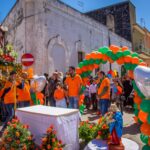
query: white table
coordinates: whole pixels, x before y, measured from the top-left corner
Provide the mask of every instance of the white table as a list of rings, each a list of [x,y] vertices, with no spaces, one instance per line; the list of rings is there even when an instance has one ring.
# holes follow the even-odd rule
[[[109,150],[108,147],[108,145],[106,141],[102,140],[93,139],[92,141],[88,143],[88,144],[85,148],[84,150]]]
[[[102,140],[98,140],[94,139],[95,140],[90,141],[87,146],[86,146],[84,150],[109,150],[107,142]],[[139,150],[140,149],[138,144],[135,142],[131,140],[126,138],[122,138],[122,142],[124,146],[125,149],[123,150]]]
[[[27,124],[29,125],[29,129],[33,135],[35,139],[35,143],[39,145],[41,144],[41,137],[42,139],[44,132],[45,134],[47,129],[50,125],[54,125],[54,128],[57,132],[57,136],[59,140],[62,140],[63,144],[66,144],[67,150],[78,150],[79,148],[78,128],[79,120],[79,113],[77,109],[69,109],[52,107],[39,105],[35,105],[37,106],[34,106],[22,108],[17,109],[16,114],[17,118],[18,117],[22,123]]]

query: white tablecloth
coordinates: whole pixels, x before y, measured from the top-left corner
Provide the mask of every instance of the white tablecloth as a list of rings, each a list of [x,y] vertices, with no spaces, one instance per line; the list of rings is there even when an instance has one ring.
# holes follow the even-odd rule
[[[94,139],[95,140],[90,141],[87,146],[86,146],[84,150],[109,150],[107,142],[102,140],[98,140]],[[125,149],[123,150],[139,150],[139,145],[135,142],[131,140],[126,138],[122,138],[122,142],[124,146]]]
[[[39,105],[35,105],[37,106],[25,107],[27,108],[21,108],[17,109],[16,114],[22,123],[27,124],[29,125],[29,129],[34,136],[36,144],[40,145],[41,143],[41,137],[42,139],[44,132],[45,134],[47,129],[50,125],[54,125],[55,130],[57,131],[57,135],[58,139],[62,140],[63,143],[66,144],[67,150],[78,150],[79,148],[78,128],[79,120],[79,113],[77,109],[68,109],[52,107]]]
[[[88,144],[85,148],[84,150],[109,150],[108,145],[106,141],[102,140],[93,139],[92,141],[88,143]]]

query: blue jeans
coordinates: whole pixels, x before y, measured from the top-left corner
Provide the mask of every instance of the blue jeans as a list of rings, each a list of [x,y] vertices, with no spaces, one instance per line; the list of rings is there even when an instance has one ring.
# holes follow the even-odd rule
[[[56,105],[56,103],[54,97],[50,97],[50,106],[55,107]]]
[[[104,114],[108,112],[109,102],[110,104],[109,99],[100,99],[99,102],[99,106],[102,116],[106,115]]]
[[[61,100],[57,100],[56,103],[56,107],[58,107],[67,108],[66,101],[67,100],[63,99]]]
[[[14,104],[13,103],[11,104],[5,104],[6,113],[7,113],[6,119],[1,130],[2,132],[6,127],[8,122],[11,121],[14,115]]]
[[[7,116],[8,114],[7,118],[13,118],[14,114],[14,104],[5,104],[6,112],[7,110]]]
[[[69,97],[69,108],[79,109],[78,108],[78,102],[77,97]]]
[[[30,102],[28,101],[20,101],[22,102],[18,102],[18,106],[19,108],[28,107],[30,106]]]

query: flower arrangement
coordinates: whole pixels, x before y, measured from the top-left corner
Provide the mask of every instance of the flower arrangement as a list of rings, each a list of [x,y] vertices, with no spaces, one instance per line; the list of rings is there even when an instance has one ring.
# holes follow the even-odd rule
[[[7,44],[4,48],[0,48],[0,64],[7,65],[5,64],[10,65],[12,65],[17,57],[18,57],[18,55],[14,50],[12,45],[11,44]]]
[[[94,124],[89,123],[89,121],[84,121],[80,123],[79,132],[79,138],[83,140],[84,140],[84,142],[88,143],[90,141],[94,138],[95,131],[96,125]]]
[[[88,122],[90,121],[85,121],[80,123],[79,132],[79,138],[83,140],[83,141],[87,143],[93,139],[100,139],[109,141],[111,137],[110,135],[108,123],[109,119],[110,119],[108,115],[104,115],[106,116],[100,118],[97,124],[93,124]]]
[[[62,144],[62,141],[57,139],[56,133],[56,129],[55,131],[53,125],[51,125],[47,130],[47,131],[46,135],[42,138],[41,150],[63,150],[63,147],[66,145]]]
[[[32,138],[32,136],[29,130],[28,129],[28,125],[24,125],[21,123],[20,122],[18,118],[17,120],[16,116],[14,120],[13,118],[11,122],[8,122],[7,128],[5,130],[2,137],[2,141],[0,145],[0,149],[3,150],[30,150],[35,148],[34,142]]]
[[[110,138],[109,128],[108,124],[104,123],[105,124],[98,124],[96,130],[96,139],[109,140]]]

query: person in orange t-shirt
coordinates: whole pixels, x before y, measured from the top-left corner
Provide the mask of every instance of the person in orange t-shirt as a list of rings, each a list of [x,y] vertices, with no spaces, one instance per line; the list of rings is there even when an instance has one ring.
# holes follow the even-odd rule
[[[69,68],[69,73],[70,75],[66,77],[65,84],[66,84],[68,88],[69,104],[69,108],[73,108],[77,109],[78,107],[78,101],[80,89],[81,89],[82,81],[81,77],[75,73],[75,67],[71,66]]]
[[[56,102],[56,107],[68,108],[67,107],[65,97],[66,96],[65,92],[61,83],[57,83],[56,88],[56,90],[54,92],[54,98]]]
[[[24,107],[28,107],[30,104],[31,97],[30,94],[30,87],[29,83],[27,79],[28,78],[28,74],[25,72],[23,72],[21,76],[22,78],[22,79],[18,86],[17,87],[17,91],[18,99],[17,97],[18,101],[18,107],[20,108]]]
[[[99,105],[99,106],[102,116],[106,115],[104,114],[108,112],[108,109],[110,101],[110,80],[106,77],[104,72],[103,71],[99,71],[101,72],[98,72],[98,76],[100,80],[100,86],[98,88],[98,93],[99,103],[98,101]]]
[[[4,129],[7,124],[7,122],[11,120],[13,118],[14,114],[14,103],[17,103],[15,102],[16,98],[16,80],[15,82],[16,78],[16,73],[17,72],[14,71],[10,72],[10,76],[8,80],[9,81],[6,81],[5,85],[2,91],[3,91],[2,95],[1,96],[2,99],[4,99],[4,104],[6,111],[7,114],[5,123],[4,124],[2,130]]]

